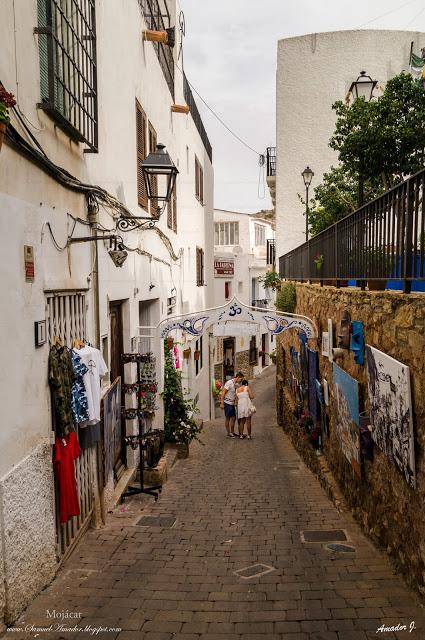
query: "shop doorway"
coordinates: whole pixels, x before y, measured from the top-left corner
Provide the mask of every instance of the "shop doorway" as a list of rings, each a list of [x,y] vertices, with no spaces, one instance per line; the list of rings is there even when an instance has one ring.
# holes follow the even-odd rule
[[[266,365],[266,334],[262,334],[262,362],[261,360],[263,369]]]
[[[111,384],[119,377],[121,381],[124,379],[124,366],[122,361],[123,347],[123,328],[122,301],[117,302],[111,302],[109,306],[110,320],[111,351],[110,364],[110,378]],[[126,466],[126,449],[124,440],[125,434],[123,431],[123,424],[121,420],[116,426],[115,434],[112,434],[114,443],[114,478],[117,483],[124,471]]]
[[[230,337],[223,340],[223,379],[225,382],[230,379],[234,377],[235,373],[235,337]]]

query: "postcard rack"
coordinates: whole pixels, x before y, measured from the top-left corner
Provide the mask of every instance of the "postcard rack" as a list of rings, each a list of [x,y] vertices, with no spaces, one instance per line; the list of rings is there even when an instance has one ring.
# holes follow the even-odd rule
[[[138,431],[136,435],[125,436],[125,444],[135,450],[139,447],[139,464],[140,486],[129,486],[121,496],[122,503],[126,497],[142,494],[147,494],[153,496],[156,502],[163,485],[157,485],[145,487],[144,482],[145,460],[145,452],[154,432],[151,427],[151,421],[155,413],[157,388],[155,357],[150,353],[144,354],[126,353],[121,356],[123,364],[136,363],[137,367],[137,381],[129,383],[123,382],[123,399],[126,395],[137,394],[137,406],[133,408],[122,407],[122,413],[125,421],[137,419],[138,423]]]

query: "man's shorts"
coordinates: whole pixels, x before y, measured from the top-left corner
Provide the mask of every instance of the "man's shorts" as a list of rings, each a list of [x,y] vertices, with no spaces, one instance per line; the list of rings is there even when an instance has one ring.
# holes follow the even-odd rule
[[[224,402],[224,409],[225,417],[228,418],[236,417],[236,415],[235,406],[231,404]]]

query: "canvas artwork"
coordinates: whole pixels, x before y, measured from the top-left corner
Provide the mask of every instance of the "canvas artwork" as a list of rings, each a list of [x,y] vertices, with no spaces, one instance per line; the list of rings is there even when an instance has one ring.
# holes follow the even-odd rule
[[[323,332],[322,335],[322,356],[327,357],[329,357],[329,333],[327,332]]]
[[[370,406],[370,412],[373,428],[372,436],[375,443],[396,466],[403,475],[410,486],[416,487],[415,470],[414,437],[413,431],[412,408],[409,367],[373,347],[366,345],[366,356],[368,375],[368,386]]]
[[[311,414],[314,418],[318,419],[319,415],[319,406],[316,388],[316,380],[318,377],[318,352],[307,348],[308,360],[308,404],[309,410]]]
[[[115,452],[121,447],[121,379],[119,376],[108,388],[101,399],[101,419],[103,419],[103,437],[104,459],[104,482],[105,486],[113,470],[115,459]]]
[[[358,382],[337,365],[333,363],[333,379],[335,407],[336,408],[335,417],[336,432],[342,452],[350,463],[356,475],[361,478],[360,436],[359,425],[360,418],[359,413],[359,386]]]

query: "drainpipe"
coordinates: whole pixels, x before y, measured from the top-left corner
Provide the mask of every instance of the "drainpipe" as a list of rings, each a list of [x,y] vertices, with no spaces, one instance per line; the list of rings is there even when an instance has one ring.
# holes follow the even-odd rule
[[[95,346],[100,350],[101,349],[100,340],[100,313],[99,294],[98,245],[97,241],[94,241],[90,243],[91,247],[93,270],[92,272],[93,280],[93,293],[94,315]],[[88,206],[88,221],[91,227],[91,236],[97,236],[98,211],[98,207],[93,203],[89,201]]]

